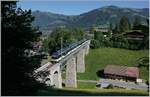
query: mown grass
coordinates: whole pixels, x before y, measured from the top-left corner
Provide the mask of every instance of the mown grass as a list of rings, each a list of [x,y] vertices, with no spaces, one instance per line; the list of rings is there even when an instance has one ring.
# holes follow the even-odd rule
[[[148,50],[140,50],[136,51],[134,50],[130,50],[115,48],[101,48],[97,49],[91,49],[89,53],[85,58],[86,69],[85,73],[82,73],[78,74],[77,79],[84,80],[84,79],[93,80],[98,80],[99,78],[96,73],[99,70],[101,70],[105,68],[107,64],[108,65],[112,64],[116,65],[133,66],[138,66],[138,59],[142,57],[149,56],[149,54]],[[146,79],[147,81],[149,72],[146,68],[142,67],[140,69],[140,78]]]
[[[53,89],[41,90],[36,94],[39,96],[148,96],[148,92],[147,91],[137,90],[132,90],[116,89],[77,89],[69,88],[65,88],[63,89]]]
[[[95,89],[96,87],[96,83],[92,83],[82,82],[78,82],[77,84],[77,88],[80,89]]]

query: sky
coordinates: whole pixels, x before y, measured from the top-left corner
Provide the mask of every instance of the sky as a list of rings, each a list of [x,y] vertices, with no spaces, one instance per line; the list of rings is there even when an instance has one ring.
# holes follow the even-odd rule
[[[88,1],[90,0],[84,1],[79,1],[81,0],[73,1],[54,1],[42,0],[44,1],[40,0],[34,1],[35,0],[31,1],[27,0],[28,1],[21,1],[19,0],[18,4],[17,5],[23,9],[30,9],[34,11],[36,10],[49,12],[61,14],[68,15],[77,15],[90,11],[94,9],[99,8],[106,6],[114,5],[114,6],[130,8],[147,8],[149,7],[148,3],[149,4],[148,0],[129,0],[123,1],[117,0],[117,1],[112,0],[108,1],[110,0],[100,1],[101,0],[93,1]]]

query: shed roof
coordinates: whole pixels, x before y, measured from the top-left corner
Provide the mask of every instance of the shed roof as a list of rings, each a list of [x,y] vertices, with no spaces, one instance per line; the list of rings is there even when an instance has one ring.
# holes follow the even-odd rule
[[[138,78],[139,76],[139,71],[137,67],[129,67],[125,66],[111,65],[107,65],[105,69],[104,70],[104,74],[111,74],[123,76],[130,77],[134,77]]]

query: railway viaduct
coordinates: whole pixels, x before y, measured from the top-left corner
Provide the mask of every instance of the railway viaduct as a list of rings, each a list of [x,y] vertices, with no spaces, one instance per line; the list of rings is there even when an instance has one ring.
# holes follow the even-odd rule
[[[77,86],[77,73],[84,73],[85,71],[85,55],[87,55],[89,51],[90,40],[88,40],[84,42],[80,45],[79,45],[75,48],[68,52],[68,54],[64,56],[64,58],[59,61],[60,62],[54,64],[54,63],[49,62],[44,65],[43,65],[35,71],[35,74],[34,74],[39,81],[45,83],[49,86],[53,86],[57,88],[62,88],[62,69],[63,69],[65,65],[66,67],[66,72],[65,87],[69,87],[76,88]]]

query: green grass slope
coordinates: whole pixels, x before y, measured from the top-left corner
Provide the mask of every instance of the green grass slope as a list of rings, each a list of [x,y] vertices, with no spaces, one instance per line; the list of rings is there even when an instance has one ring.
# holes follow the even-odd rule
[[[95,89],[96,87],[96,83],[89,83],[85,82],[87,83],[83,82],[77,82],[77,88],[80,89]]]
[[[98,78],[96,73],[97,71],[105,68],[106,66],[107,65],[112,64],[116,65],[133,66],[137,66],[138,64],[138,59],[145,56],[148,56],[149,54],[148,50],[140,50],[136,51],[123,49],[115,48],[101,48],[97,49],[91,49],[89,53],[86,57],[85,59],[86,69],[85,73],[82,73],[78,74],[77,79],[82,79],[82,80],[86,79],[91,80],[96,80],[100,79]],[[146,79],[147,81],[148,77],[148,73],[149,74],[147,69],[143,67],[141,68],[140,69],[140,78]]]
[[[132,90],[116,89],[76,89],[70,88],[67,88],[63,89],[53,89],[41,90],[36,94],[39,96],[148,96],[148,92],[139,90]]]

